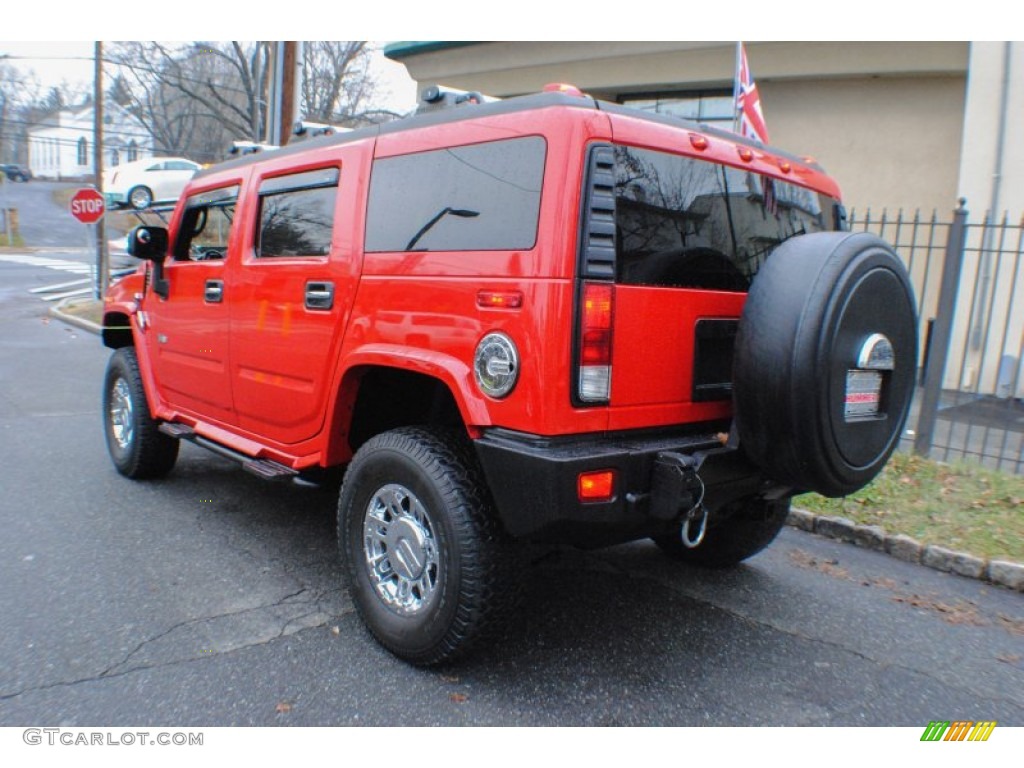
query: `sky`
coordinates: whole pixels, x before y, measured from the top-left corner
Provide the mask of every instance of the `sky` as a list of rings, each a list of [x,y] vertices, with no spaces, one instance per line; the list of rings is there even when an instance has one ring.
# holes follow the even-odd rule
[[[24,72],[32,69],[44,87],[58,86],[65,81],[70,85],[81,84],[91,89],[93,74],[93,63],[94,41],[52,42],[0,41],[0,60],[5,54],[11,57],[7,60]],[[408,75],[403,65],[386,59],[380,52],[384,42],[374,43],[378,50],[374,53],[371,66],[380,86],[376,106],[402,113],[410,111],[417,104],[415,84]]]

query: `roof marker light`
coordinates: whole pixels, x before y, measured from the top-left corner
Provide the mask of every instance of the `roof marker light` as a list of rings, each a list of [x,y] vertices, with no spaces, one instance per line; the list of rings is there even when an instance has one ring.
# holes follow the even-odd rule
[[[574,85],[565,83],[548,83],[543,88],[543,92],[554,92],[561,93],[572,96],[584,97],[583,93],[579,88]]]
[[[737,147],[738,154],[742,161],[747,163],[752,162],[754,158],[754,154],[752,150],[746,147]]]
[[[698,134],[694,134],[690,133],[689,137],[691,145],[696,149],[700,151],[708,149],[709,143],[707,138]]]

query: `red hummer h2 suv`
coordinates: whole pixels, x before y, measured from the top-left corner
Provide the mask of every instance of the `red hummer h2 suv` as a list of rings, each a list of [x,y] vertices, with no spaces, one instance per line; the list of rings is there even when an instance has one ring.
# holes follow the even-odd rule
[[[672,558],[709,567],[731,566],[763,549],[781,530],[793,493],[810,490],[834,497],[859,489],[878,473],[897,443],[910,402],[917,356],[915,303],[905,270],[891,248],[874,236],[847,233],[837,185],[816,164],[702,125],[596,101],[571,88],[432,111],[381,126],[313,139],[214,166],[194,176],[165,228],[140,226],[130,236],[130,252],[144,262],[106,296],[103,341],[113,350],[102,394],[107,444],[116,470],[131,478],[156,478],[172,470],[182,438],[207,447],[267,480],[302,480],[326,468],[345,467],[338,509],[338,540],[355,604],[372,634],[396,655],[418,665],[450,661],[492,632],[515,602],[518,546],[525,541],[597,546],[650,537]]]

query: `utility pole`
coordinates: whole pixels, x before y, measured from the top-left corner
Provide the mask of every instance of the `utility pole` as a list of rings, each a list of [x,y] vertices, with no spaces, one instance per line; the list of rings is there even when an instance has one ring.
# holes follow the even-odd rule
[[[267,137],[268,143],[278,146],[283,146],[288,143],[295,123],[299,118],[300,105],[302,58],[302,44],[295,41],[278,41],[271,44],[271,52],[270,95],[268,100]]]
[[[283,41],[281,116],[281,128],[279,145],[284,146],[290,138],[296,121],[297,91],[296,85],[297,61],[297,43],[293,41]]]
[[[104,132],[103,111],[104,101],[102,77],[102,42],[98,40],[95,44],[94,55],[94,161],[95,187],[99,193],[103,195],[103,160]],[[109,275],[104,218],[100,217],[95,225],[96,241],[96,284],[97,298],[101,298],[105,295],[109,282]]]

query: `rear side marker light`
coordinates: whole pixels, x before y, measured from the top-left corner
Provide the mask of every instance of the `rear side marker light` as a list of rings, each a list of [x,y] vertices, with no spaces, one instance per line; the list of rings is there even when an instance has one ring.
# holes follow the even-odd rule
[[[580,321],[578,398],[587,403],[608,402],[610,395],[613,325],[614,286],[610,284],[589,282],[584,284]]]
[[[521,292],[517,291],[479,291],[477,295],[477,307],[487,309],[517,309],[522,307],[523,301],[523,296]]]
[[[614,498],[615,474],[614,470],[603,470],[601,471],[582,473],[578,475],[577,488],[578,500],[582,502],[598,502],[609,501]]]

